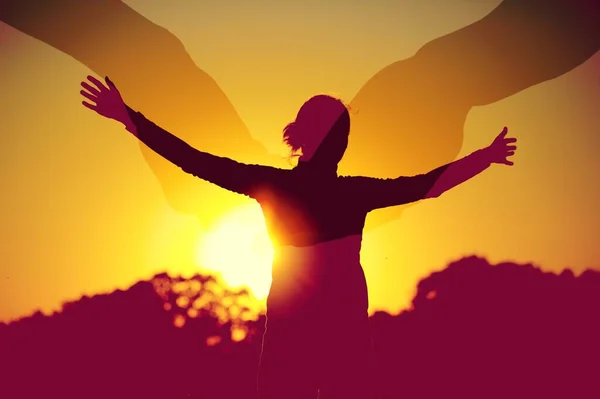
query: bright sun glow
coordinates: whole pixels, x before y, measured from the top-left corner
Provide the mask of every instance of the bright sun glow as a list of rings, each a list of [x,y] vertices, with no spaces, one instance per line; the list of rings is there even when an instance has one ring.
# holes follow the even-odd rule
[[[201,239],[196,258],[198,263],[202,268],[220,273],[225,282],[234,287],[248,287],[259,301],[266,298],[271,282],[271,265],[273,257],[273,249],[269,239],[260,206],[254,204],[238,208],[230,213],[221,220],[213,230],[204,234]]]

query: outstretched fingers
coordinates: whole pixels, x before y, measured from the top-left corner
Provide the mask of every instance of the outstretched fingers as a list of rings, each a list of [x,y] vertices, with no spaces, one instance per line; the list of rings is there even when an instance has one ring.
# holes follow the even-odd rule
[[[517,138],[513,137],[506,137],[508,131],[507,127],[504,127],[504,128],[500,134],[499,133],[498,139],[504,144],[505,150],[514,155],[514,151],[518,148],[515,144],[517,142]]]
[[[92,86],[85,82],[81,82],[81,86],[83,87],[83,90],[80,90],[80,94],[87,99],[91,101],[91,102],[86,101],[82,101],[82,105],[92,110],[97,111],[97,106],[99,98],[100,91]]]
[[[87,79],[96,86],[99,92],[106,91],[108,90],[108,87],[107,87],[100,81],[94,77],[88,74]]]
[[[508,146],[507,145],[504,159],[502,163],[507,165],[510,166],[514,165],[514,162],[509,160],[508,158],[513,156],[515,154],[516,146]]]
[[[98,89],[94,87],[87,83],[88,82],[83,81],[82,83],[81,81],[81,86],[90,93],[96,97],[98,97],[101,93]]]
[[[97,111],[97,106],[88,102],[84,101],[82,101],[82,105],[94,111]]]
[[[92,101],[96,103],[98,102],[98,97],[95,95],[85,90],[81,90],[80,93],[83,96]]]

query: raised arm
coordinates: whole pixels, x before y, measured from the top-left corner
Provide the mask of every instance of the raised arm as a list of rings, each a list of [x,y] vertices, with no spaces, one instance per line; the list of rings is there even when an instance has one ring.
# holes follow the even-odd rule
[[[178,37],[128,5],[134,3],[118,0],[2,0],[0,4],[0,21],[68,55],[101,76],[109,76],[119,83],[119,88],[132,108],[141,110],[159,125],[173,132],[192,146],[213,153],[234,158],[243,162],[283,166],[282,158],[271,155],[259,141],[253,138],[233,105],[216,81],[207,73],[197,66]],[[168,202],[177,211],[198,216],[201,222],[209,224],[221,216],[226,209],[243,204],[244,199],[221,194],[219,190],[184,173],[140,142],[139,147],[144,159],[157,179]],[[217,212],[211,207],[210,212],[203,204],[207,197],[222,204]],[[221,135],[205,134],[218,128]]]
[[[356,183],[352,189],[357,193],[354,197],[370,211],[376,209],[405,204],[429,198],[434,198],[470,179],[484,171],[493,163],[510,165],[514,163],[507,158],[513,155],[516,149],[516,139],[506,137],[508,131],[506,126],[490,146],[476,151],[465,157],[421,175],[406,177],[402,176],[394,179],[384,179],[357,177]]]
[[[444,87],[460,95],[459,99],[471,106],[480,106],[495,102],[535,85],[562,75],[582,64],[600,50],[600,0],[505,0],[481,20],[426,44],[413,57],[414,62],[420,66],[419,70],[431,72],[426,78],[435,82],[437,87]]]
[[[226,151],[224,155],[233,155],[253,159],[265,159],[267,152],[261,144],[252,138],[240,117],[226,95],[212,77],[196,65],[180,40],[168,30],[156,24],[120,0],[6,0],[0,2],[0,21],[63,52],[101,76],[109,76],[119,83],[119,88],[133,108],[142,109],[169,130],[181,132],[182,137],[195,147]],[[209,135],[193,134],[213,126],[222,126],[227,138],[214,143]],[[237,145],[227,146],[228,141]]]
[[[87,76],[90,83],[82,82],[83,89],[80,94],[96,104],[84,101],[83,105],[108,118],[114,119],[124,124],[128,131],[134,135],[152,150],[184,171],[228,190],[253,197],[257,196],[255,190],[261,184],[274,179],[281,170],[267,166],[243,164],[228,158],[220,157],[195,149],[182,140],[148,120],[143,114],[135,111],[125,104],[116,86],[106,77],[106,85],[93,77]]]

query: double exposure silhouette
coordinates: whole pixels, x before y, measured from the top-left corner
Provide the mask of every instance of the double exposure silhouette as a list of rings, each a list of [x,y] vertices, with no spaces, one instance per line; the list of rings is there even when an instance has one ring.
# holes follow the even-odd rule
[[[482,172],[494,163],[512,165],[508,158],[516,151],[515,138],[508,138],[506,126],[492,144],[461,159],[420,175],[383,179],[359,176],[338,176],[337,167],[347,147],[350,133],[350,115],[346,106],[338,99],[324,95],[313,96],[300,109],[295,120],[284,128],[283,137],[293,151],[300,156],[298,164],[294,169],[280,169],[268,166],[242,163],[198,150],[155,124],[126,104],[113,82],[105,78],[106,84],[89,75],[88,82],[82,82],[83,105],[103,116],[123,123],[128,130],[151,149],[186,172],[230,191],[250,197],[260,204],[275,251],[272,273],[272,284],[267,300],[267,319],[259,371],[258,386],[260,398],[315,398],[318,392],[320,398],[374,398],[369,380],[370,336],[369,332],[367,287],[360,260],[362,234],[367,214],[371,211],[436,197]]]
[[[585,62],[600,49],[600,17],[598,0],[504,0],[481,20],[427,43],[410,58],[396,62],[384,68],[365,83],[350,104],[359,111],[353,118],[353,136],[339,171],[348,175],[365,174],[381,177],[420,174],[455,159],[462,145],[464,123],[471,108],[496,102],[542,82],[561,76]],[[0,20],[17,29],[71,56],[101,76],[110,76],[116,80],[133,108],[145,110],[156,122],[170,131],[176,131],[189,145],[246,162],[282,166],[281,159],[268,154],[261,144],[254,140],[225,94],[208,74],[196,66],[180,41],[168,31],[152,22],[122,2],[113,0],[80,1],[74,0],[7,0],[0,9]],[[161,185],[168,201],[176,210],[197,215],[202,223],[209,224],[247,199],[194,180],[140,143],[142,153]],[[395,207],[371,213],[364,228],[370,228],[400,216],[403,207]],[[206,200],[222,205],[217,212],[202,205]]]

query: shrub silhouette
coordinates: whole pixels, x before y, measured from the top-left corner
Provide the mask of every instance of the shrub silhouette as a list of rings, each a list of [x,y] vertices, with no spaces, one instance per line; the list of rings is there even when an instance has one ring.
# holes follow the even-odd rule
[[[508,263],[491,265],[483,258],[469,257],[450,264],[444,271],[434,273],[420,282],[412,307],[396,316],[377,311],[371,318],[376,358],[375,381],[381,398],[592,398],[600,395],[596,381],[600,351],[600,321],[597,314],[600,301],[600,272],[587,271],[578,276],[567,270],[559,274],[547,273],[533,266]],[[89,297],[65,304],[60,312],[46,317],[39,312],[8,324],[0,324],[0,340],[3,398],[57,397],[152,398],[253,398],[257,365],[265,317],[252,310],[250,293],[243,291],[233,292],[210,276],[197,276],[187,279],[161,274],[148,281],[139,282],[127,290]]]

